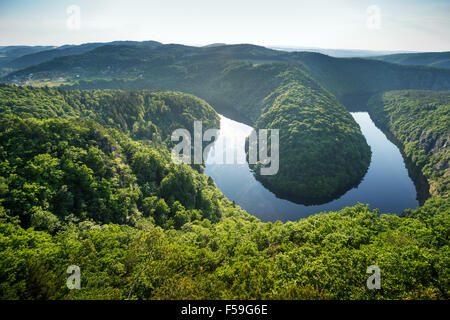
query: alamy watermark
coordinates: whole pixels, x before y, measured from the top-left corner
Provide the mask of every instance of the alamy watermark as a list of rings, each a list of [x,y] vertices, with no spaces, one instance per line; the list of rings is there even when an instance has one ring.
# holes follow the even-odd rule
[[[379,267],[375,265],[372,265],[367,267],[366,273],[372,273],[372,275],[367,279],[366,284],[368,289],[372,290],[377,289],[381,289],[381,272]]]
[[[375,5],[370,5],[366,10],[367,16],[366,23],[366,27],[369,29],[376,30],[380,30],[381,28],[381,10],[379,6]]]
[[[66,22],[66,25],[69,30],[80,30],[81,28],[81,10],[79,6],[77,5],[71,5],[67,7],[66,12],[68,15]]]
[[[72,290],[75,289],[81,289],[81,270],[79,266],[75,265],[71,265],[67,267],[66,273],[71,275],[67,278],[66,284],[68,289]]]
[[[201,121],[194,121],[194,127],[193,144],[194,154],[192,159],[192,134],[186,129],[177,129],[171,134],[171,142],[178,142],[171,151],[172,159],[175,163],[196,164],[202,164],[207,158],[210,152],[214,151],[213,164],[238,164],[245,163],[245,159],[236,154],[236,147],[243,147],[245,141],[229,141],[233,139],[223,139],[218,143],[219,129],[208,129],[203,133]],[[261,164],[260,175],[275,175],[279,169],[279,129],[260,129],[257,133],[254,129],[248,138],[248,160],[249,164]],[[207,146],[203,151],[203,142],[212,142]],[[270,139],[267,137],[270,131]],[[207,163],[212,163],[209,159]]]

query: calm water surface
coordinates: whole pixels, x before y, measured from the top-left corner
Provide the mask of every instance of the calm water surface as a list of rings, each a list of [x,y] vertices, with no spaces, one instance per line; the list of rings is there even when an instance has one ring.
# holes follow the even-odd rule
[[[295,220],[323,211],[335,211],[347,206],[352,206],[359,202],[370,205],[372,209],[379,208],[382,213],[400,213],[407,208],[416,208],[418,204],[415,187],[408,174],[402,155],[396,146],[388,140],[384,134],[375,126],[367,112],[356,112],[351,114],[359,125],[372,151],[372,158],[368,171],[359,185],[346,193],[339,198],[325,204],[308,206],[298,204],[278,198],[255,179],[245,160],[244,140],[250,133],[253,128],[220,115],[221,123],[220,135],[208,155],[208,159],[205,164],[205,173],[213,178],[217,186],[229,199],[234,201],[248,212],[265,221],[282,221]],[[215,149],[225,147],[226,157],[234,156],[234,164],[218,164],[217,160],[220,153]]]

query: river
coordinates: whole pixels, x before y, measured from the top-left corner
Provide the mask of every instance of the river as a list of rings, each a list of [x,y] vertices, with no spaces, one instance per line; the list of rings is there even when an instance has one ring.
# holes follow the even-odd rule
[[[212,177],[218,187],[228,199],[233,200],[246,211],[264,221],[294,221],[318,212],[339,210],[347,206],[352,206],[358,203],[369,204],[371,209],[379,208],[381,213],[393,213],[398,214],[407,208],[416,208],[418,204],[415,186],[408,174],[402,155],[396,146],[388,140],[384,134],[375,126],[367,112],[355,112],[351,114],[360,127],[372,151],[371,163],[365,176],[358,186],[349,190],[339,198],[324,204],[307,206],[291,202],[277,197],[256,180],[245,160],[244,140],[250,134],[252,127],[220,115],[221,128],[219,137],[210,151],[205,166],[205,174]],[[226,153],[235,152],[236,156],[234,164],[220,164],[214,163],[215,148],[226,144]],[[238,141],[238,143],[225,143],[231,141]]]

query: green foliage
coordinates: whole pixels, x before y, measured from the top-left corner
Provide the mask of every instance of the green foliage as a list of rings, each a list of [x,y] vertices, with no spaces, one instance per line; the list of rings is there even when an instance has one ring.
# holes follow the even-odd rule
[[[22,226],[55,232],[67,219],[75,219],[79,221],[90,220],[107,223],[111,222],[132,225],[142,214],[153,217],[158,225],[169,227],[175,225],[180,228],[183,221],[188,222],[190,217],[183,209],[198,210],[200,218],[219,219],[222,207],[230,204],[215,186],[210,184],[207,178],[187,165],[176,165],[171,163],[169,153],[163,145],[156,148],[133,141],[123,134],[113,129],[106,129],[91,120],[71,119],[55,119],[39,120],[32,118],[23,119],[12,116],[6,116],[0,120],[0,175],[2,183],[2,196],[0,202],[9,214],[20,217]],[[168,205],[176,205],[177,210],[172,212]],[[173,224],[165,225],[170,218]],[[173,220],[178,212],[175,224]],[[148,199],[159,199],[152,202]]]
[[[52,117],[80,117],[94,120],[103,126],[114,127],[136,139],[164,140],[166,142],[170,141],[170,136],[174,129],[185,128],[192,131],[194,121],[199,120],[203,122],[204,128],[219,127],[219,118],[212,107],[202,100],[194,96],[177,92],[157,91],[123,91],[117,90],[71,91],[47,88],[24,87],[0,85],[0,116],[14,114],[24,118],[32,117],[42,119]]]
[[[378,214],[361,205],[335,212],[318,214],[297,222],[281,223],[261,223],[256,219],[229,208],[223,219],[216,224],[195,222],[185,224],[181,230],[163,230],[144,218],[135,227],[84,223],[68,225],[52,237],[41,231],[25,230],[11,222],[1,224],[0,248],[1,274],[0,297],[5,298],[119,299],[126,298],[137,275],[146,266],[132,292],[133,299],[428,299],[448,298],[448,272],[450,264],[448,238],[442,231],[450,225],[448,203],[447,208],[438,210],[433,204],[417,210],[409,217]],[[65,286],[65,270],[71,263],[81,267],[82,289],[69,291]],[[381,290],[372,291],[366,288],[367,266],[374,264],[381,268]],[[163,209],[168,215],[169,207],[160,200]],[[39,264],[26,262],[39,257]]]
[[[402,145],[406,155],[423,174],[427,179],[430,185],[430,194],[447,198],[450,190],[450,103],[450,91],[414,91],[392,91],[372,97],[368,105],[369,111],[372,117],[377,124],[390,132]]]

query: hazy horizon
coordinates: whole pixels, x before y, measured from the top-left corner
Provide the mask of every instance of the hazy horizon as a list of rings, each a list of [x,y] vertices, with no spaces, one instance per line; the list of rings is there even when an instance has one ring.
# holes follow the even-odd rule
[[[125,2],[111,1],[64,0],[60,1],[2,0],[0,4],[0,46],[19,45],[44,45],[56,46],[94,42],[108,42],[123,39],[134,41],[154,40],[159,42],[201,46],[213,43],[224,43],[228,44],[247,43],[269,47],[309,48],[341,50],[434,52],[450,51],[450,2],[441,0],[422,1],[416,0],[401,0],[394,3],[387,1],[348,0],[337,3],[321,0],[311,3],[300,0],[281,0],[276,3],[250,0],[243,2],[232,0],[227,2],[195,0],[189,2],[176,0],[130,0]]]
[[[139,42],[154,41],[162,43],[163,45],[172,44],[176,44],[190,46],[199,47],[217,44],[232,45],[242,45],[246,44],[251,45],[262,46],[270,49],[279,50],[286,50],[290,51],[291,49],[308,50],[328,50],[345,51],[378,52],[407,53],[412,53],[431,52],[429,51],[422,51],[400,50],[376,50],[353,48],[340,48],[322,47],[300,46],[293,45],[275,44],[263,45],[263,44],[243,42],[241,43],[225,43],[217,42],[201,44],[191,43],[183,43],[167,42],[165,43],[157,40],[151,39],[138,40],[122,39],[115,39],[117,40],[105,41],[95,41],[75,43],[51,44],[46,44],[46,43],[30,45],[31,44],[2,44],[0,41],[0,47],[26,46],[47,47],[54,47],[56,48],[64,46],[73,46],[85,44],[90,43],[103,43],[133,41]],[[438,52],[450,52],[450,50],[443,50],[441,51],[435,51]]]

